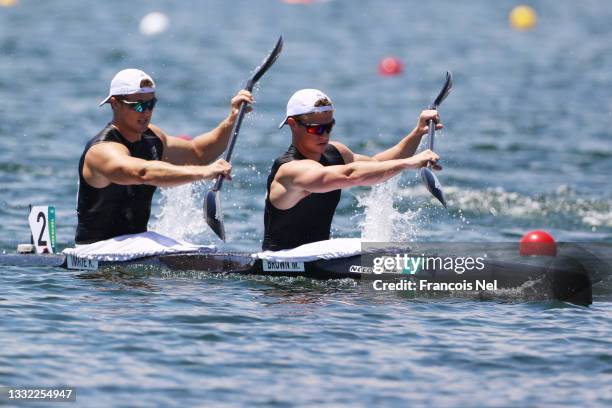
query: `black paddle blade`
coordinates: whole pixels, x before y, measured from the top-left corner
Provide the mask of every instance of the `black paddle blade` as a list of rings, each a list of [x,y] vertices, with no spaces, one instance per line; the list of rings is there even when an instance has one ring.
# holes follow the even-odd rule
[[[223,221],[223,215],[220,204],[220,191],[211,190],[207,193],[206,198],[204,202],[204,209],[205,217],[206,221],[209,226],[221,240],[225,242],[225,231]]]
[[[443,206],[447,209],[447,205],[442,191],[441,186],[437,178],[431,169],[426,167],[422,167],[420,171],[421,178],[426,187],[433,196],[438,199]]]
[[[444,84],[440,92],[436,98],[435,99],[431,107],[431,109],[437,109],[437,108],[446,98],[450,92],[452,88],[453,84],[452,74],[449,70],[446,73],[446,79]]]
[[[283,39],[280,35],[274,48],[263,61],[261,65],[256,68],[255,72],[247,85],[247,90],[251,91],[254,85],[266,72],[275,62],[279,56],[282,50],[283,46]]]

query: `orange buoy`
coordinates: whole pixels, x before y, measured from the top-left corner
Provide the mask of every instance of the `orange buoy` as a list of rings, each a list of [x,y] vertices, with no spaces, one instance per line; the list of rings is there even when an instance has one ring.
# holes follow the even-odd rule
[[[520,239],[519,252],[521,256],[556,256],[557,252],[557,248],[555,240],[550,234],[545,231],[539,230],[535,230],[527,233]]]
[[[379,67],[379,73],[384,76],[392,76],[400,74],[403,70],[403,64],[400,59],[392,56],[384,57],[380,62]]]

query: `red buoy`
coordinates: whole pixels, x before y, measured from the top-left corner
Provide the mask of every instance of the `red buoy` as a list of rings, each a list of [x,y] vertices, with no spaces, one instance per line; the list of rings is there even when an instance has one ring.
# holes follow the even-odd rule
[[[538,230],[527,232],[521,239],[519,247],[519,252],[521,256],[556,256],[557,252],[557,248],[555,240],[547,231]]]
[[[403,65],[400,59],[392,56],[389,56],[382,59],[379,65],[379,71],[380,75],[386,76],[390,76],[397,75],[401,73],[403,69]]]
[[[186,134],[181,134],[176,137],[178,138],[189,141],[193,139],[188,135]]]

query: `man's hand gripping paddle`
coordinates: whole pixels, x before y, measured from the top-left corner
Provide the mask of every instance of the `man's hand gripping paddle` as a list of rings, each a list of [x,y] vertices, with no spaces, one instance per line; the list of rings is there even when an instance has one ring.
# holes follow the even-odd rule
[[[420,168],[420,174],[424,184],[431,194],[439,200],[445,208],[447,207],[445,199],[438,179],[431,168],[431,161],[427,167]],[[453,85],[452,74],[447,70],[445,82],[440,92],[429,108],[435,111],[448,95]],[[434,147],[435,128],[435,124],[434,120],[430,120],[428,124],[428,138],[429,136],[428,144],[428,148],[433,151]]]
[[[225,231],[223,221],[223,215],[220,203],[220,192],[224,177],[219,175],[212,189],[207,194],[204,203],[204,213],[207,223],[220,239],[225,241]],[[273,50],[270,52],[261,65],[256,68],[254,73],[247,83],[245,90],[252,91],[254,86],[257,82],[275,62],[280,54],[283,44],[282,36],[280,36]],[[243,102],[240,108],[229,143],[225,158],[225,160],[229,163],[238,134],[240,130],[241,124],[247,108],[247,103]]]

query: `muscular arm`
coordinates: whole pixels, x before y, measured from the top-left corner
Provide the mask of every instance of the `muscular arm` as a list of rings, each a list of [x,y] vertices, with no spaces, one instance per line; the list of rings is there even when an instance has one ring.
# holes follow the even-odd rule
[[[420,115],[416,127],[407,135],[394,146],[371,157],[364,155],[354,153],[343,144],[336,142],[330,142],[339,150],[343,157],[345,163],[350,163],[354,161],[383,161],[407,158],[414,155],[423,137],[428,131],[428,121],[433,118],[436,122],[436,129],[442,129],[443,125],[439,123],[439,119],[438,112],[434,110],[424,110]]]
[[[436,110],[425,110],[420,113],[416,127],[398,143],[394,146],[386,150],[375,155],[373,159],[380,160],[388,160],[404,158],[414,155],[420,143],[422,138],[429,131],[428,124],[429,120],[434,120],[436,129],[442,129],[443,125],[440,123],[439,115]]]
[[[398,143],[394,146],[388,149],[373,156],[374,159],[380,161],[397,159],[409,157],[413,155],[416,151],[421,141],[423,135],[414,132],[414,129],[411,133],[406,136]]]
[[[151,128],[162,140],[164,144],[164,155],[163,160],[170,163],[178,165],[187,165],[206,164],[211,162],[222,154],[226,148],[242,102],[252,103],[253,99],[251,93],[242,89],[231,101],[231,109],[229,115],[213,129],[207,132],[201,134],[192,140],[185,140],[168,135],[156,126],[150,125]]]
[[[305,160],[288,163],[293,165],[281,174],[287,178],[286,183],[298,189],[313,193],[323,193],[334,190],[355,186],[367,186],[381,183],[398,174],[405,169],[418,167],[418,161],[407,159],[396,159],[398,160],[374,161],[356,161],[351,164],[331,166],[326,167],[315,161]],[[279,178],[282,184],[284,179]]]
[[[162,187],[171,187],[194,181],[213,178],[220,173],[228,175],[231,168],[226,162],[219,161],[207,166],[190,165],[186,166],[178,166],[161,161],[149,161],[131,157],[126,147],[118,143],[110,142],[104,142],[91,147],[86,155],[83,170],[83,175],[87,183],[96,188],[103,188],[112,183],[123,185],[133,185],[144,184]]]
[[[368,186],[383,182],[396,175],[405,169],[422,167],[430,160],[434,162],[438,160],[438,156],[429,149],[417,155],[409,158],[383,161],[355,161],[349,164],[332,166],[323,166],[314,160],[302,160],[289,162],[280,167],[271,186],[269,198],[274,206],[280,209],[287,209],[292,207],[303,198],[311,193],[323,193],[339,189],[355,186]]]
[[[177,165],[200,165],[209,163],[222,154],[227,145],[233,124],[228,122],[227,119],[220,123],[217,127],[209,132],[204,133],[191,140],[186,140],[168,135],[154,125],[149,126],[160,138],[164,144],[164,148],[163,161]]]

